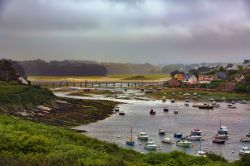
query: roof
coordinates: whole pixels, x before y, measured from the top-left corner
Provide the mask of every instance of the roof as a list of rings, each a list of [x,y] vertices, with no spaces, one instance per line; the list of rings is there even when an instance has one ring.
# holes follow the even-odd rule
[[[224,72],[219,72],[217,73],[216,74],[219,79],[227,79],[227,74]]]
[[[186,74],[185,76],[185,80],[189,80],[190,78],[194,76],[195,75],[190,74]]]

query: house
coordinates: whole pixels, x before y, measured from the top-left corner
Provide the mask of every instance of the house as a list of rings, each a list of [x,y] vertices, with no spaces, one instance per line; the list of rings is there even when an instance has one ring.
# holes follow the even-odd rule
[[[186,74],[183,82],[189,84],[196,84],[198,81],[197,77],[191,74]]]
[[[169,87],[180,87],[182,84],[182,82],[177,80],[178,79],[173,78],[172,79],[168,81]]]
[[[244,74],[240,74],[235,77],[235,81],[239,83],[240,82],[244,82],[245,81],[245,77]]]
[[[179,74],[175,74],[174,77],[177,81],[183,81],[185,78],[185,74],[181,73],[177,73]]]
[[[222,72],[217,72],[215,75],[215,79],[218,80],[227,80],[228,78],[227,74],[226,73],[221,71]]]
[[[250,59],[245,59],[243,63],[243,67],[247,69],[250,69]]]
[[[229,63],[231,64],[227,64],[225,68],[225,69],[229,71],[232,70],[238,70],[238,69],[237,65],[233,64]]]
[[[25,78],[23,77],[18,77],[18,81],[20,84],[29,85],[32,83]]]
[[[215,79],[215,76],[213,75],[206,75],[202,74],[204,75],[199,75],[198,78],[198,82],[201,84],[209,83]]]

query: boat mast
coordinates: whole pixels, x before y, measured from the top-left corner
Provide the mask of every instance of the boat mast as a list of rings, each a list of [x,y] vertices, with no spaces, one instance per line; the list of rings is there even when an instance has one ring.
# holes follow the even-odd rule
[[[132,125],[131,128],[131,135],[130,139],[132,142]]]

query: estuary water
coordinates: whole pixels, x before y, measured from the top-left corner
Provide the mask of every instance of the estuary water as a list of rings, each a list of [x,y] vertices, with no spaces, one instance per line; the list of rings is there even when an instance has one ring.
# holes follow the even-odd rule
[[[86,135],[105,141],[114,143],[122,147],[130,148],[143,153],[149,152],[144,149],[146,142],[138,141],[137,134],[141,131],[145,132],[150,136],[148,137],[158,145],[157,151],[162,152],[169,152],[175,150],[183,151],[189,154],[196,154],[201,145],[202,150],[215,153],[224,156],[226,159],[231,161],[239,158],[239,150],[244,146],[250,147],[250,143],[241,143],[240,139],[250,132],[250,104],[242,104],[236,103],[237,109],[226,108],[228,103],[224,102],[220,103],[221,107],[213,110],[202,110],[192,107],[193,102],[190,102],[190,106],[184,106],[184,102],[180,101],[173,104],[169,100],[164,103],[158,100],[153,101],[127,100],[108,98],[101,96],[90,97],[68,96],[64,93],[56,93],[57,96],[76,98],[80,99],[107,100],[112,100],[126,103],[119,105],[120,111],[124,111],[126,115],[122,116],[115,114],[104,120],[94,123],[77,127],[78,129],[82,129],[87,131]],[[191,131],[198,128],[203,131],[202,133],[205,140],[201,141],[193,141],[193,148],[185,148],[177,147],[175,144],[171,145],[160,143],[165,136],[161,136],[157,133],[161,127],[167,132],[166,136],[171,137],[175,133],[181,133],[185,136],[190,134]],[[230,138],[225,145],[221,145],[212,143],[213,136],[216,134],[220,126],[220,120],[223,126],[227,126],[230,131]],[[131,125],[133,129],[133,137],[135,140],[135,147],[130,147],[124,143],[130,135],[130,129]],[[149,115],[150,108],[156,110],[156,115],[154,116]],[[169,113],[163,112],[165,106],[169,107]],[[176,116],[172,111],[176,109],[180,112]]]

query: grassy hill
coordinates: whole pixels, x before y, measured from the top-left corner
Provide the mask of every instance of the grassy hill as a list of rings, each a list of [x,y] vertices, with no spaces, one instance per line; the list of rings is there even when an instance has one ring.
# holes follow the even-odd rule
[[[219,157],[213,155],[209,158],[195,157],[179,152],[165,153],[157,153],[143,154],[130,150],[120,148],[116,145],[100,141],[62,128],[44,125],[45,124],[30,122],[13,117],[9,117],[0,115],[0,165],[92,165],[96,166],[101,165],[110,165],[114,166],[131,165],[172,165],[176,166],[181,165],[206,165],[210,166],[223,165],[238,165],[243,164],[243,161],[236,163],[228,163]]]
[[[32,108],[30,107],[36,106],[43,103],[49,102],[54,99],[55,99],[55,97],[52,92],[46,89],[42,89],[38,87],[22,85],[20,85],[15,82],[10,83],[2,82],[0,80],[0,110],[5,112],[8,111],[17,111],[17,109]]]

